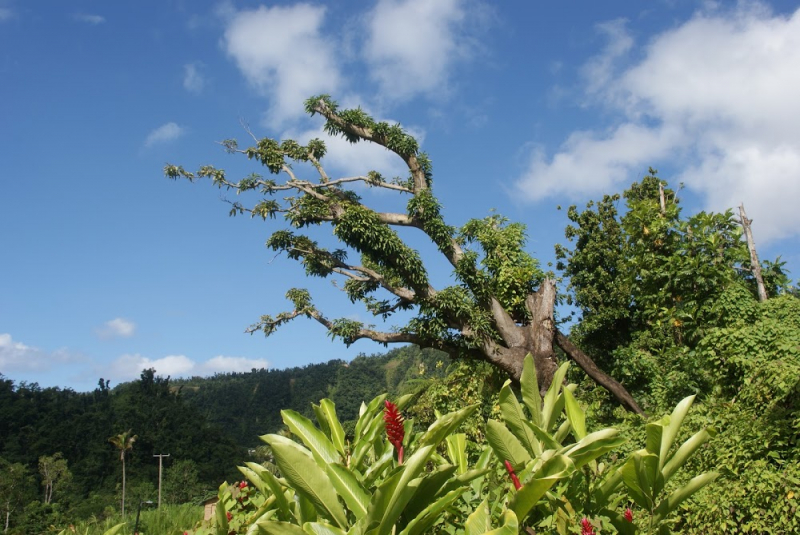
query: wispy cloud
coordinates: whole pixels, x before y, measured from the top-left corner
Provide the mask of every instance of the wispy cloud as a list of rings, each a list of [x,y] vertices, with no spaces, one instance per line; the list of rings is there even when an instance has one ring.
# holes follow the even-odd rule
[[[105,375],[119,382],[134,380],[140,375],[142,370],[153,368],[158,375],[177,377],[200,376],[212,375],[216,373],[239,372],[246,372],[252,369],[269,368],[269,362],[264,359],[250,359],[242,357],[216,356],[204,362],[199,363],[184,355],[170,355],[157,359],[153,359],[137,354],[127,354],[121,356],[112,363],[109,369],[104,370]]]
[[[73,362],[79,360],[76,356],[65,350],[45,351],[14,340],[9,333],[0,333],[0,369],[4,373],[12,373],[48,370],[55,365]]]
[[[476,28],[471,23],[485,12],[480,3],[463,0],[380,0],[365,18],[367,38],[362,52],[371,76],[379,85],[381,95],[396,100],[405,100],[420,94],[439,95],[446,91],[452,69],[457,62],[470,58],[475,51],[475,40],[470,32]]]
[[[303,114],[303,101],[311,95],[321,93],[335,93],[341,85],[341,76],[334,52],[337,46],[321,31],[326,11],[325,7],[306,4],[297,4],[292,6],[261,7],[227,14],[228,20],[223,39],[223,48],[235,62],[248,81],[270,100],[267,122],[270,126],[278,128]]]
[[[180,137],[185,131],[185,129],[173,122],[169,122],[151,131],[146,138],[144,143],[145,147],[149,147],[158,144],[170,142]]]
[[[642,58],[632,63],[625,55],[633,41],[619,20],[600,28],[609,41],[606,49],[585,65],[586,85],[584,104],[612,114],[618,119],[606,128],[572,133],[556,152],[549,156],[542,147],[532,147],[528,169],[517,181],[517,192],[531,200],[565,194],[575,199],[617,188],[641,176],[648,166],[666,162],[678,170],[672,181],[681,182],[705,199],[706,209],[723,210],[746,202],[748,213],[757,221],[759,242],[800,234],[800,213],[794,204],[800,193],[800,108],[795,89],[800,86],[800,10],[788,16],[774,15],[764,5],[745,1],[732,10],[700,11],[685,23],[653,37],[646,47]]]
[[[200,71],[202,64],[198,62],[195,62],[184,65],[184,74],[183,85],[186,90],[192,93],[201,94],[205,86],[205,78]]]
[[[93,25],[98,25],[106,22],[105,17],[95,14],[85,14],[79,13],[73,15],[73,20],[80,22],[87,23]]]
[[[116,318],[107,322],[101,327],[96,329],[96,334],[101,338],[106,339],[122,337],[123,338],[131,337],[135,332],[136,326],[134,322],[123,318]]]
[[[3,22],[9,20],[14,17],[14,11],[10,8],[4,7],[0,7],[0,22]]]

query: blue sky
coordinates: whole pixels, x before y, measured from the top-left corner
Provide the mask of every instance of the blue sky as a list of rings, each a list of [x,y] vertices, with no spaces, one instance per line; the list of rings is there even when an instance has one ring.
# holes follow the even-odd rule
[[[581,1],[555,2],[456,0],[369,0],[314,3],[274,2],[0,0],[0,373],[11,379],[89,391],[101,376],[114,384],[135,378],[145,366],[172,377],[291,366],[382,351],[382,347],[362,341],[347,349],[311,320],[297,320],[269,339],[242,333],[263,314],[280,312],[289,306],[283,296],[289,286],[309,287],[324,314],[371,321],[363,310],[349,304],[329,280],[305,280],[299,267],[262,246],[276,224],[228,216],[227,194],[204,184],[174,183],[162,177],[167,162],[193,169],[207,163],[226,169],[232,178],[258,171],[250,162],[224,153],[216,142],[228,138],[249,141],[243,123],[256,135],[305,140],[320,135],[321,121],[303,116],[302,101],[311,94],[330,93],[343,105],[360,105],[379,118],[400,122],[419,137],[434,163],[434,189],[453,225],[496,211],[529,225],[529,250],[545,263],[553,259],[553,244],[564,242],[565,212],[555,209],[620,191],[654,167],[681,191],[685,211],[724,210],[745,202],[762,258],[782,256],[796,277],[800,263],[800,2]],[[346,177],[376,169],[390,176],[403,168],[384,151],[333,139],[325,163],[328,173]],[[361,190],[367,203],[402,211],[406,199]],[[446,284],[449,273],[443,264],[433,264],[437,283]],[[320,229],[319,239],[329,239],[330,229]]]

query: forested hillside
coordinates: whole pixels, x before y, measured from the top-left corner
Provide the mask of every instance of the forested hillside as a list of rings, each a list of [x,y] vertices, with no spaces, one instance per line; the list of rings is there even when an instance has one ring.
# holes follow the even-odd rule
[[[261,370],[180,381],[154,375],[153,370],[144,370],[139,380],[112,387],[101,378],[95,391],[84,393],[58,388],[42,388],[35,384],[15,384],[11,379],[0,376],[0,506],[10,511],[10,533],[31,533],[30,529],[107,513],[118,507],[121,493],[120,452],[109,442],[109,438],[129,430],[137,437],[126,457],[128,503],[157,498],[158,460],[154,454],[170,454],[164,461],[164,500],[179,503],[204,497],[215,490],[220,481],[236,477],[236,466],[248,457],[247,450],[259,445],[258,435],[281,430],[280,410],[290,408],[309,414],[312,402],[328,396],[335,400],[344,420],[355,418],[361,403],[384,391],[411,391],[430,379],[443,376],[450,361],[440,353],[411,346],[372,356],[359,355],[350,363],[338,360],[283,370]],[[47,469],[51,474],[52,496],[48,495]]]

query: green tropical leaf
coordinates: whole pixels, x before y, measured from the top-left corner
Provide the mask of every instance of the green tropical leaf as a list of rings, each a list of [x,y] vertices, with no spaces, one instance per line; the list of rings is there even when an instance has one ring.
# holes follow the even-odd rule
[[[466,472],[467,468],[466,441],[466,435],[463,433],[449,435],[445,438],[449,457],[451,462],[457,467],[458,473],[462,474]]]
[[[660,451],[659,456],[659,469],[663,468],[667,461],[669,452],[672,447],[684,419],[693,403],[696,396],[692,395],[683,399],[675,408],[669,419],[669,424],[663,431]]]
[[[312,421],[293,410],[282,410],[281,413],[283,421],[289,428],[291,432],[299,438],[311,452],[319,465],[324,468],[325,464],[339,462],[341,457],[337,449],[324,433],[315,427]]]
[[[437,419],[420,438],[418,444],[419,447],[430,445],[436,447],[450,434],[479,407],[479,404],[474,404],[457,411],[449,413]]]
[[[275,497],[279,512],[282,520],[288,520],[292,514],[283,487],[276,477],[264,467],[258,463],[248,462],[246,464],[251,471],[258,475],[262,485],[264,485],[270,490],[268,492],[260,487],[258,482],[253,483],[265,494],[271,495]]]
[[[356,425],[354,435],[354,440],[359,442],[365,430],[373,420],[376,415],[376,412],[387,397],[387,394],[381,394],[373,399],[368,405],[362,405]]]
[[[552,428],[560,415],[564,404],[563,396],[559,395],[566,373],[569,367],[569,362],[566,362],[558,368],[546,393],[543,404],[542,415],[543,428],[548,431]]]
[[[574,466],[571,460],[566,456],[557,454],[545,461],[539,469],[535,471],[532,477],[525,482],[520,490],[516,492],[508,507],[515,513],[516,518],[524,518],[545,494],[558,480],[566,478],[574,472]]]
[[[504,422],[508,429],[516,436],[532,457],[537,456],[541,454],[541,447],[535,435],[525,423],[527,420],[524,415],[521,407],[510,385],[510,379],[503,384],[499,394],[499,404]]]
[[[660,503],[655,512],[654,518],[654,522],[660,522],[665,519],[671,513],[677,509],[678,505],[702,488],[716,479],[720,475],[715,472],[709,472],[695,477],[682,487],[674,491],[664,500]]]
[[[680,469],[693,454],[699,448],[714,436],[716,435],[716,430],[712,427],[700,431],[682,444],[676,452],[672,455],[664,466],[662,471],[665,484],[677,470]]]
[[[421,535],[427,532],[440,518],[440,513],[448,507],[462,495],[467,487],[462,487],[451,491],[434,501],[413,519],[406,526],[400,533],[400,535]]]
[[[251,525],[247,531],[247,535],[306,535],[306,532],[301,528],[298,525],[286,522],[267,520],[260,520]]]
[[[486,433],[486,440],[494,451],[501,463],[507,460],[511,463],[515,470],[518,470],[526,465],[532,458],[516,437],[501,423],[491,419],[487,422]]]
[[[370,498],[368,493],[359,482],[356,476],[345,467],[339,464],[329,464],[326,468],[327,473],[334,487],[358,520],[366,516]]]
[[[563,393],[565,402],[566,413],[577,442],[584,438],[587,434],[585,423],[585,412],[580,407],[577,400],[569,389],[564,389]]]
[[[308,522],[303,525],[302,531],[309,535],[347,535],[347,532],[332,525],[315,522]]]
[[[569,457],[574,463],[576,468],[580,468],[586,464],[609,452],[626,442],[625,438],[619,436],[619,432],[615,429],[607,428],[584,436],[580,441],[564,448],[561,452]]]
[[[518,518],[512,510],[506,510],[503,516],[504,523],[502,527],[484,533],[484,535],[518,535]]]
[[[108,530],[104,532],[104,535],[116,535],[120,533],[126,524],[126,523],[123,522],[114,526]]]
[[[341,455],[345,456],[345,433],[336,413],[335,403],[328,399],[323,399],[320,403],[320,408],[328,424],[330,437],[332,442]]]
[[[312,503],[319,513],[333,521],[340,527],[345,527],[347,523],[344,511],[338,501],[338,497],[328,476],[307,451],[293,441],[279,435],[266,435],[263,439],[271,446],[276,459],[276,463],[283,476],[296,492],[302,495]]]
[[[533,358],[530,352],[525,358],[523,362],[523,370],[520,382],[520,386],[523,402],[526,406],[529,412],[532,421],[539,427],[543,426],[542,409],[543,402],[540,393]]]
[[[485,498],[480,504],[468,517],[464,525],[464,535],[482,535],[491,528],[491,518],[488,503],[488,498]]]

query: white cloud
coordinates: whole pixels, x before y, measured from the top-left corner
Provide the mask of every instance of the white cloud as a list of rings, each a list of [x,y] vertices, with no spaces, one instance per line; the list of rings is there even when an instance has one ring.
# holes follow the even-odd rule
[[[302,3],[291,6],[260,7],[254,10],[247,10],[226,14],[228,19],[223,41],[223,48],[234,60],[248,81],[270,100],[267,122],[270,126],[277,128],[304,114],[303,101],[314,94],[337,92],[341,84],[339,68],[334,55],[337,46],[325,36],[322,29],[326,8]]]
[[[800,234],[800,213],[793,204],[800,194],[800,102],[796,95],[800,80],[800,10],[788,16],[773,15],[764,5],[745,1],[730,11],[702,11],[681,25],[653,37],[636,64],[620,65],[631,45],[630,37],[617,22],[602,29],[611,40],[605,51],[585,65],[584,74],[603,82],[596,84],[587,79],[586,103],[616,114],[619,122],[607,130],[573,133],[551,158],[538,147],[533,152],[528,170],[517,182],[518,191],[532,200],[563,193],[575,198],[616,188],[640,176],[647,166],[667,162],[679,170],[673,182],[683,181],[689,189],[703,195],[707,209],[723,210],[745,201],[748,213],[755,221],[759,242]]]
[[[202,92],[205,86],[205,79],[200,70],[201,64],[196,62],[184,65],[184,74],[183,85],[186,90],[192,93],[198,94]]]
[[[175,377],[206,376],[218,373],[237,372],[248,372],[253,369],[269,368],[269,362],[264,359],[249,359],[244,357],[216,356],[204,362],[199,363],[184,355],[169,355],[159,359],[153,359],[137,354],[125,354],[115,360],[106,374],[118,382],[134,380],[140,376],[142,370],[151,368],[155,369],[157,375]]]
[[[0,7],[0,22],[1,22],[12,19],[14,15],[14,14],[13,10],[9,8],[4,7]]]
[[[468,13],[481,13],[480,9],[468,9],[463,0],[380,0],[373,10],[365,17],[367,36],[363,54],[370,70],[371,77],[379,84],[381,96],[401,100],[421,94],[435,95],[447,90],[448,78],[453,65],[458,61],[468,58],[474,50],[473,42],[462,30],[469,17]]]
[[[101,338],[113,338],[120,337],[125,338],[133,336],[136,328],[135,323],[123,318],[116,318],[107,322],[100,328],[96,329],[97,335]]]
[[[79,22],[87,23],[93,25],[97,25],[107,22],[104,16],[93,14],[73,14],[73,19]]]
[[[180,137],[184,133],[185,129],[173,122],[169,122],[155,129],[149,133],[145,140],[145,146],[148,147],[155,145],[172,141]]]
[[[44,351],[38,348],[29,346],[21,342],[15,341],[9,333],[0,333],[0,370],[5,373],[36,371],[44,371],[50,369],[53,365],[77,361],[76,357],[63,349],[52,352]]]

